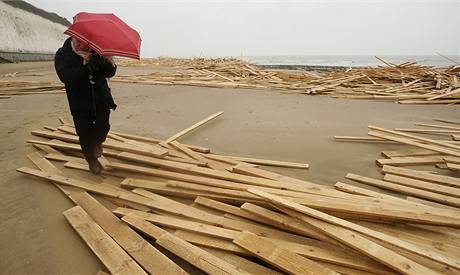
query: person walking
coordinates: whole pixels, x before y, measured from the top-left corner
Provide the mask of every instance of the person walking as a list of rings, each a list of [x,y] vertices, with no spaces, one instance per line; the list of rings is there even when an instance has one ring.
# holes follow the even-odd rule
[[[92,173],[96,174],[100,174],[102,170],[102,166],[97,159],[103,154],[102,144],[105,140],[110,129],[109,119],[111,110],[115,110],[117,106],[114,101],[106,79],[114,76],[117,68],[111,57],[104,57],[97,54],[90,48],[88,43],[71,36],[64,43],[62,47],[57,50],[54,62],[56,72],[60,80],[64,83],[67,97],[76,132],[79,137],[79,140],[82,151]]]

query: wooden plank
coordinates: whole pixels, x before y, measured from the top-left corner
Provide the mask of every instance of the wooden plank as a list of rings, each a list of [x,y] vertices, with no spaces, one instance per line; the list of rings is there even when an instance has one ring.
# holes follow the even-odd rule
[[[458,164],[460,164],[460,158],[451,157],[447,156],[448,157],[444,157],[444,160],[449,163]]]
[[[422,123],[415,123],[416,126],[428,127],[442,129],[447,129],[460,131],[460,127],[447,126],[443,125],[438,125]]]
[[[442,100],[444,99],[439,99],[437,100],[428,101],[424,100],[406,100],[398,101],[398,103],[403,104],[453,104],[460,103],[460,99],[454,99],[448,100],[450,99]]]
[[[147,274],[130,256],[91,219],[81,207],[76,206],[62,213],[68,221],[95,254],[112,274]]]
[[[413,149],[398,150],[392,151],[382,151],[381,154],[385,157],[389,158],[396,157],[411,157],[422,156],[439,155],[439,153],[434,151],[430,150],[415,148]]]
[[[283,161],[273,160],[262,159],[245,157],[222,155],[221,157],[238,161],[245,162],[258,165],[282,167],[291,168],[309,169],[309,164],[305,163],[299,163]]]
[[[319,240],[322,240],[328,243],[336,244],[336,241],[316,232],[312,227],[300,222],[295,219],[285,215],[267,209],[254,204],[248,203],[244,203],[240,208],[252,214],[267,220],[273,226],[279,225],[276,227],[283,228],[284,226],[284,230],[288,230],[292,232]]]
[[[169,160],[146,156],[128,152],[119,153],[117,157],[124,160],[129,160],[151,165],[151,166],[163,168],[175,171],[183,171],[192,170],[197,165],[188,163],[179,163],[170,159]]]
[[[399,184],[411,187],[428,191],[441,194],[448,196],[451,196],[460,198],[460,189],[458,188],[446,186],[430,182],[418,180],[391,174],[387,174],[384,176],[384,180],[390,182]]]
[[[460,135],[452,135],[453,140],[460,141]]]
[[[404,194],[422,198],[437,202],[448,205],[456,207],[460,207],[460,199],[454,197],[443,195],[436,193],[423,190],[389,182],[361,176],[351,173],[346,174],[346,178],[362,183],[367,184],[381,188],[398,192]]]
[[[60,154],[50,153],[44,156],[46,159],[60,161],[69,162],[73,162],[85,164],[87,163],[85,159],[71,156]]]
[[[460,156],[460,152],[458,152],[441,146],[448,146],[450,144],[443,144],[440,146],[428,144],[423,143],[411,140],[411,139],[394,136],[393,135],[383,134],[379,132],[374,131],[370,131],[368,134],[372,136],[374,136],[391,140],[405,144],[414,146],[434,151],[441,153],[455,156],[459,157]]]
[[[296,215],[296,217],[304,220],[305,214],[316,219],[308,219],[308,221],[311,225],[334,238],[337,235],[327,233],[322,229],[329,225],[338,225],[333,228],[334,231],[339,230],[341,237],[335,239],[341,242],[354,239],[356,233],[340,229],[349,229],[358,232],[367,236],[395,246],[409,252],[455,268],[459,269],[460,265],[459,261],[445,257],[423,248],[418,247],[410,243],[402,241],[400,239],[384,234],[378,232],[330,215],[324,213],[301,205],[268,193],[255,189],[251,189],[247,190],[268,200],[273,203],[292,210],[289,214],[295,211],[302,213],[302,216]],[[419,268],[417,263],[413,263],[401,257],[397,254],[393,257],[387,258],[388,255],[392,255],[394,252],[384,249],[380,251],[385,251],[382,256],[384,259],[376,258],[372,251],[370,254],[368,248],[374,247],[376,252],[382,248],[375,247],[373,243],[364,242],[358,242],[359,248],[364,250],[362,252],[370,257],[387,265],[392,268],[404,273],[410,270],[414,272]],[[417,274],[428,274],[427,270],[422,267]],[[317,219],[327,222],[320,223],[316,222],[314,226],[311,221],[319,221]],[[401,258],[397,263],[392,261],[397,258]],[[402,267],[400,264],[406,262]]]
[[[37,144],[33,144],[34,147],[45,152],[49,154],[54,154],[61,155],[63,154],[59,151],[51,147],[52,146]]]
[[[432,165],[445,162],[444,161],[444,156],[440,155],[441,156],[435,156],[413,157],[394,157],[390,159],[377,159],[376,161],[377,165],[381,167],[385,165],[400,166],[409,166],[428,165]]]
[[[131,215],[127,215],[121,219],[133,227],[156,240],[156,243],[170,252],[209,274],[250,274],[243,270],[232,265],[204,250],[189,243],[174,235],[169,233],[162,229],[146,221]]]
[[[400,128],[396,128],[395,131],[404,132],[421,133],[426,134],[443,135],[447,135],[460,133],[460,131],[456,130],[435,129],[422,129]]]
[[[453,120],[441,119],[434,119],[432,120],[446,123],[460,125],[460,121]]]
[[[176,141],[171,141],[173,142],[169,143],[170,145],[186,155],[187,156],[197,161],[198,161],[200,166],[206,166],[212,169],[214,169],[222,171],[226,171],[226,167],[227,165],[216,162],[217,161],[210,160],[202,156],[203,155],[190,149],[184,145]]]
[[[34,130],[36,131],[31,131],[31,134],[37,136],[46,138],[62,140],[62,141],[74,143],[79,143],[79,141],[78,137],[74,135],[58,133],[54,132],[38,130]]]
[[[219,250],[210,248],[201,247],[201,248],[219,258],[235,266],[237,266],[246,271],[253,274],[276,275],[281,275],[281,273],[279,272],[249,260],[243,257],[238,256],[234,254]]]
[[[385,194],[380,192],[372,191],[367,189],[354,186],[340,182],[338,182],[334,185],[337,189],[352,193],[388,200],[409,208],[415,208],[421,211],[426,211],[436,213],[441,213],[446,216],[451,216],[453,215],[452,211],[445,211],[441,210],[437,207],[434,209],[428,205],[424,203],[419,203],[413,200],[407,200],[403,198]],[[459,211],[456,208],[444,205],[442,205],[451,210]],[[406,204],[409,202],[411,204]]]
[[[441,94],[442,95],[437,95],[429,98],[426,100],[430,101],[441,98],[452,96],[452,95],[460,93],[460,88],[456,89],[455,89],[449,92]]]
[[[411,196],[407,196],[406,199],[406,200],[417,203],[422,204],[436,208],[444,210],[454,211],[453,215],[460,215],[459,209],[455,207],[452,207],[447,205],[434,202]]]
[[[175,140],[193,130],[213,119],[224,113],[222,112],[218,112],[206,118],[183,130],[167,139],[164,143],[167,144]]]
[[[387,166],[383,166],[382,173],[387,174],[385,173],[393,174],[426,181],[438,183],[444,185],[460,188],[460,178],[450,177],[451,176],[437,175],[424,172],[426,171],[421,171],[403,168],[399,167]]]
[[[446,164],[447,168],[452,170],[456,171],[460,170],[460,164],[451,163],[447,162]]]
[[[200,154],[192,150],[176,141],[173,141],[169,143],[169,144],[178,150],[182,152],[193,159],[194,159],[200,162],[202,166],[208,166],[209,164],[207,159],[205,158]]]
[[[154,145],[147,147],[142,147],[125,143],[113,141],[107,141],[103,143],[103,147],[113,149],[119,150],[120,151],[133,153],[148,156],[156,157],[160,158],[165,156],[169,154],[169,151],[163,148],[158,147],[154,147]]]
[[[457,245],[453,245],[449,242],[444,234],[438,234],[438,236],[434,236],[434,234],[427,234],[427,230],[420,229],[415,227],[410,227],[404,228],[403,226],[395,225],[380,224],[376,223],[360,221],[357,223],[368,228],[378,231],[382,233],[387,234],[400,239],[431,250],[442,255],[447,255],[448,257],[457,258],[457,260],[460,256],[460,251]],[[449,268],[446,270],[446,274],[449,269],[453,271],[454,270]],[[424,264],[423,260],[418,263]],[[418,261],[414,257],[413,260]]]
[[[156,144],[158,144],[163,141],[159,140],[161,139],[150,138],[137,135],[129,134],[116,131],[111,131],[111,133],[113,133],[121,137],[132,140],[137,141],[146,142]],[[185,144],[184,145],[194,151],[202,153],[209,153],[210,149],[208,148],[191,145]]]
[[[234,197],[226,195],[220,195],[212,192],[200,191],[189,189],[183,189],[181,188],[168,186],[167,183],[147,181],[142,181],[130,178],[123,181],[122,184],[124,187],[131,188],[141,188],[158,194],[180,198],[185,198],[193,200],[197,197],[201,196],[214,199],[228,203],[233,204],[240,204],[248,201],[256,202],[255,200],[238,197]],[[257,201],[261,201],[258,198]]]
[[[254,215],[242,210],[238,207],[218,201],[203,197],[197,197],[194,201],[196,204],[210,208],[216,210],[227,213],[233,214],[240,217],[244,218],[261,223],[266,223],[264,219],[261,219]]]
[[[81,147],[79,145],[73,144],[65,144],[50,142],[34,140],[28,140],[25,142],[30,143],[43,145],[47,145],[55,148],[73,150],[77,150],[77,151],[81,150]]]
[[[249,233],[243,233],[237,238],[233,242],[252,253],[255,256],[267,262],[276,266],[282,270],[291,274],[338,274],[338,273],[315,262],[307,259],[287,250],[281,248],[275,244],[265,239],[263,239],[254,234],[247,232]]]
[[[197,233],[189,231],[181,230],[177,230],[173,233],[182,239],[187,241],[196,245],[217,249],[245,256],[250,256],[250,254],[245,250],[234,244],[230,241],[225,239],[219,238]]]
[[[363,142],[382,143],[394,143],[392,142],[384,139],[372,137],[366,137],[348,136],[335,136],[333,137],[335,141],[354,142]]]
[[[440,141],[426,138],[414,135],[399,132],[378,127],[372,126],[368,126],[368,128],[375,131],[379,131],[406,138],[424,142],[429,144],[427,145],[434,145],[439,146],[443,149],[444,147],[448,147],[452,149],[460,150],[460,146],[455,145],[447,143],[443,141]],[[458,150],[456,153],[459,154]],[[451,154],[449,153],[445,152],[448,154]],[[431,150],[430,148],[427,149]]]
[[[233,239],[238,236],[239,232],[234,230],[218,227],[213,225],[205,224],[194,221],[186,220],[174,217],[171,217],[144,212],[127,208],[116,208],[113,212],[119,216],[124,216],[133,215],[144,220],[151,222],[157,225],[169,227],[169,228],[185,230],[220,238],[229,239]]]
[[[241,162],[227,158],[226,157],[214,154],[202,154],[202,156],[208,159],[217,161],[225,163],[231,165],[236,165]]]
[[[254,201],[260,200],[260,198],[251,194],[246,191],[241,191],[223,188],[214,187],[206,186],[198,184],[184,182],[174,181],[170,181],[165,184],[169,187],[174,187],[193,190],[204,192],[207,192],[219,195],[224,197],[227,196],[238,199],[239,198]]]

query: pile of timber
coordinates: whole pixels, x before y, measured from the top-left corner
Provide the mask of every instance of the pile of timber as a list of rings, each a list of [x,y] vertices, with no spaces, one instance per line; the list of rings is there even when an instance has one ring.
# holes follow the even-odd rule
[[[460,84],[458,80],[460,76],[460,66],[454,66],[439,68],[420,65],[415,62],[406,62],[398,65],[389,63],[379,58],[384,64],[383,66],[362,68],[350,68],[346,70],[337,70],[322,72],[285,71],[277,70],[267,70],[237,59],[207,59],[203,58],[191,59],[160,58],[156,59],[144,59],[140,61],[125,60],[121,62],[121,66],[132,66],[173,67],[177,70],[156,70],[148,74],[126,75],[116,76],[112,80],[118,82],[135,83],[155,85],[185,85],[224,88],[240,88],[278,90],[314,95],[319,94],[332,96],[338,98],[384,100],[395,101],[402,104],[451,104],[460,103]]]
[[[8,98],[13,95],[19,95],[42,94],[51,94],[64,93],[64,86],[62,83],[52,82],[23,81],[19,80],[8,80],[2,79],[0,82],[0,98]]]
[[[408,199],[429,205],[434,205],[447,209],[453,209],[460,208],[460,159],[460,139],[458,135],[460,131],[460,121],[441,119],[433,119],[439,124],[425,123],[415,123],[419,128],[410,129],[406,128],[397,128],[393,130],[374,126],[368,126],[370,130],[367,137],[335,136],[335,140],[340,141],[367,142],[384,142],[411,146],[411,148],[391,151],[381,151],[383,158],[376,159],[376,164],[381,168],[381,172],[385,176],[381,179],[374,179],[348,173],[347,178],[361,183],[409,196]],[[451,175],[441,175],[436,172],[426,171],[432,168],[444,169]],[[421,170],[414,170],[407,167],[429,167],[429,169]],[[420,136],[421,134],[438,136],[438,138],[431,138]]]
[[[460,270],[460,211],[458,207],[428,204],[339,183],[335,187],[322,185],[272,172],[261,167],[267,165],[307,169],[307,164],[239,157],[217,154],[207,148],[179,143],[177,139],[220,115],[216,113],[165,140],[112,131],[104,145],[104,154],[99,160],[104,165],[103,175],[87,179],[88,167],[81,154],[74,128],[62,118],[59,127],[45,126],[45,130],[36,130],[31,134],[48,140],[29,140],[39,151],[27,155],[36,168],[23,167],[16,170],[38,178],[58,188],[77,205],[62,214],[104,265],[112,274],[182,274],[192,272],[168,257],[175,255],[205,273],[214,274],[458,274]],[[418,172],[421,176],[418,180],[459,191],[460,179],[451,177],[434,178],[434,174]],[[62,170],[56,166],[57,162],[65,163]],[[386,168],[396,167],[384,166],[386,173],[397,175]],[[78,172],[80,176],[70,176]],[[161,251],[169,251],[168,256]]]

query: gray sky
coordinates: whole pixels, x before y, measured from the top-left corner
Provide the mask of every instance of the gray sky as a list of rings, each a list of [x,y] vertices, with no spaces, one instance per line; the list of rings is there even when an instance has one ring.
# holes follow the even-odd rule
[[[130,1],[126,0],[112,1],[94,0],[90,1],[76,0],[25,0],[40,8],[57,13],[69,19],[79,11],[114,13],[138,30],[143,40],[141,48],[143,57],[164,56],[201,56],[300,55],[433,55],[437,52],[447,55],[460,55],[460,0],[443,0],[419,1],[415,0],[357,1],[350,0],[334,1],[267,1],[243,0],[227,1],[220,0],[210,1],[199,1],[195,0],[183,1]]]

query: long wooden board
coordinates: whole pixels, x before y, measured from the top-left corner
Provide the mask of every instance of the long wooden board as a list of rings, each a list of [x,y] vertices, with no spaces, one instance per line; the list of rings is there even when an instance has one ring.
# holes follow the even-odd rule
[[[216,156],[234,160],[237,161],[249,163],[258,165],[273,166],[291,168],[309,169],[309,164],[305,163],[299,163],[283,161],[273,160],[262,159],[245,157],[234,156],[222,155],[213,155],[211,156]],[[209,155],[211,154],[206,154]]]
[[[106,267],[112,274],[147,274],[130,256],[91,219],[81,207],[76,206],[62,213],[68,221],[86,243]]]
[[[168,143],[175,140],[191,131],[208,122],[209,121],[214,119],[219,116],[223,114],[223,112],[218,112],[204,119],[185,129],[167,139],[164,143],[168,144]]]
[[[439,155],[439,153],[431,150],[422,149],[416,148],[411,149],[397,150],[392,151],[388,150],[380,152],[385,157],[389,158],[396,157],[411,157],[424,156]]]
[[[375,179],[361,176],[354,174],[350,173],[346,175],[346,178],[362,183],[367,184],[381,188],[398,192],[403,194],[415,196],[434,201],[440,203],[445,204],[456,207],[460,207],[460,199],[453,197],[444,195],[415,188],[409,187],[402,185]]]
[[[281,248],[268,240],[263,239],[252,233],[243,233],[233,241],[234,243],[250,252],[255,256],[260,258],[265,261],[276,266],[282,270],[291,274],[328,274],[330,275],[338,273],[315,262],[307,259],[289,251]]]
[[[451,177],[449,176],[439,175],[428,173],[421,171],[403,168],[399,167],[387,166],[383,166],[382,173],[386,173],[398,175],[416,179],[433,182],[445,185],[460,188],[460,178]]]
[[[434,151],[441,153],[455,156],[459,157],[460,156],[460,152],[455,151],[441,146],[429,144],[427,144],[415,141],[408,138],[405,138],[392,135],[385,134],[375,131],[371,131],[367,133],[371,136],[374,136],[386,139],[391,140],[405,144],[414,146]],[[447,144],[442,144],[445,145],[449,145]]]
[[[438,184],[426,181],[418,180],[391,174],[387,174],[384,176],[384,180],[389,182],[396,183],[407,186],[428,191],[441,194],[448,196],[451,196],[460,198],[460,188],[451,187]]]
[[[385,165],[400,166],[411,166],[428,165],[432,165],[440,163],[444,163],[444,157],[441,155],[437,156],[433,156],[413,157],[394,157],[390,159],[377,159],[376,161],[377,165],[381,167]]]
[[[211,248],[201,247],[203,249],[225,261],[235,266],[237,266],[244,270],[253,274],[276,275],[281,275],[281,273],[269,268],[254,262],[243,257],[230,253]]]
[[[379,131],[394,135],[400,136],[409,139],[421,141],[426,143],[443,147],[448,147],[453,149],[460,150],[460,146],[455,145],[446,143],[446,142],[426,138],[414,135],[399,132],[379,127],[373,126],[368,126],[368,128],[375,131]]]

